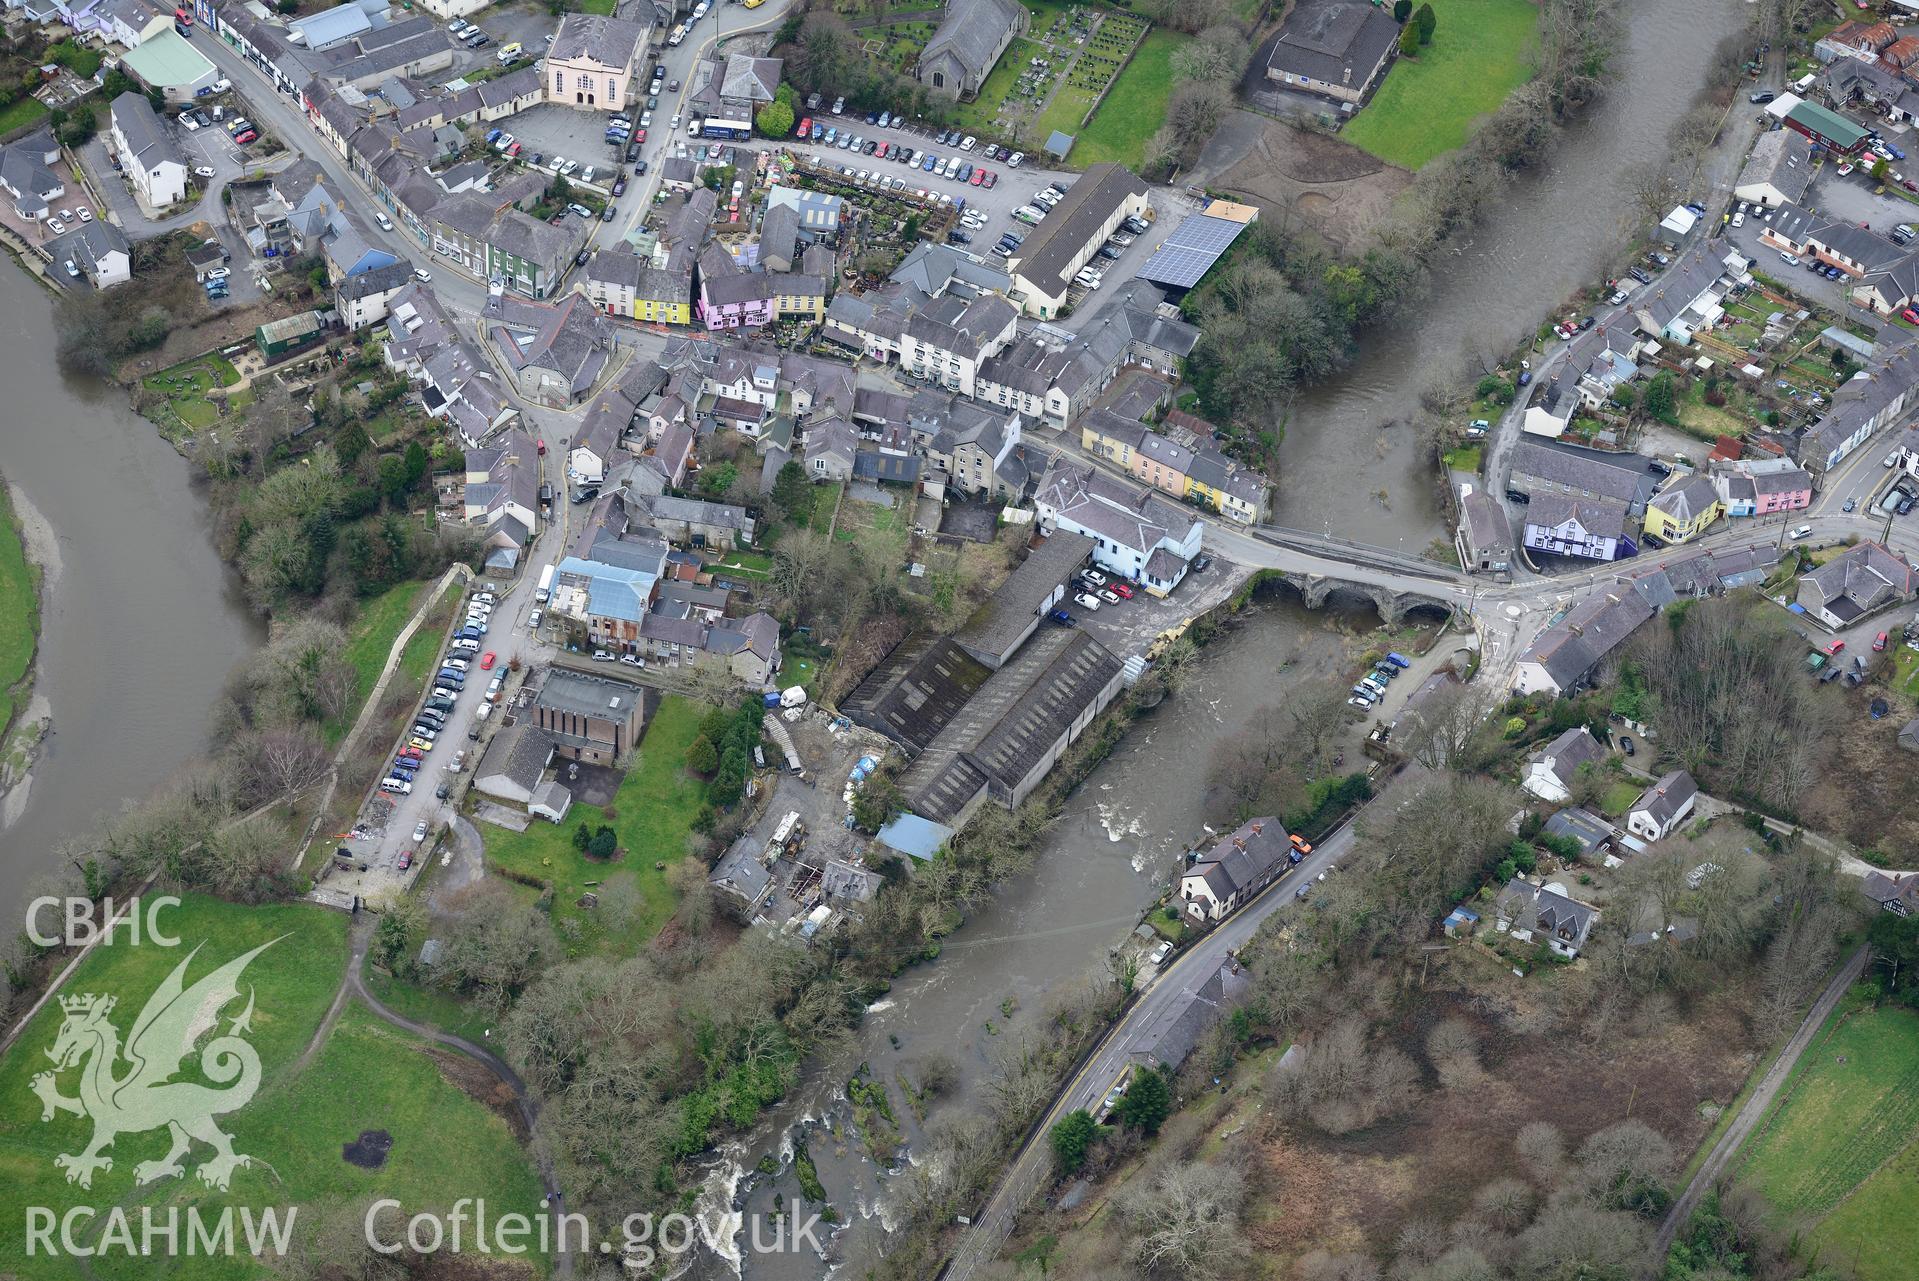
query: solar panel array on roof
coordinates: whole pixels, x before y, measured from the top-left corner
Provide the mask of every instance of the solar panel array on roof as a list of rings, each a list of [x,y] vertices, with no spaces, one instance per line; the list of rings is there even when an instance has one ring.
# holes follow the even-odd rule
[[[1143,279],[1174,288],[1192,288],[1245,229],[1246,223],[1212,216],[1203,212],[1188,216],[1149,258],[1137,274]]]

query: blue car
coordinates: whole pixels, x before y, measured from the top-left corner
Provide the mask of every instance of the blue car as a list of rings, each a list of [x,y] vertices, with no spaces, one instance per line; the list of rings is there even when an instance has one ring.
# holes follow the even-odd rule
[[[939,162],[937,156],[928,154],[924,159],[920,167],[924,171],[932,171]]]
[[[1067,627],[1073,627],[1077,625],[1074,617],[1066,610],[1056,608],[1050,612],[1049,616],[1054,623]]]
[[[485,137],[485,141],[489,146],[496,141],[503,134],[504,130],[500,128],[494,128],[488,132]]]
[[[1396,652],[1389,652],[1385,657],[1387,662],[1398,668],[1405,669],[1411,666],[1411,660]]]
[[[1897,160],[1904,160],[1906,157],[1906,153],[1896,146],[1888,142],[1882,142],[1882,146]]]

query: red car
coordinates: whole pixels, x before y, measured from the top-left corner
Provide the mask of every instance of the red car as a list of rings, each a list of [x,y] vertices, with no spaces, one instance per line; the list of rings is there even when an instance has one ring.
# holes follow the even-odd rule
[[[404,871],[410,867],[413,857],[413,850],[403,850],[400,856],[398,865],[400,870]]]
[[[536,451],[539,456],[544,456],[546,449],[545,443],[543,438],[536,439]]]
[[[1116,580],[1110,584],[1112,590],[1122,597],[1129,599],[1134,596],[1134,590],[1129,584]]]
[[[483,654],[479,665],[482,670],[491,670],[495,664],[496,660],[496,653],[493,651],[488,651]]]
[[[398,755],[402,757],[416,759],[423,759],[423,754],[419,749],[409,746],[400,748]]]
[[[1880,631],[1876,635],[1871,647],[1874,652],[1882,652],[1887,648],[1888,640],[1888,633],[1885,631]]]
[[[810,134],[812,125],[810,117],[801,119],[795,132],[795,136],[803,138]]]
[[[975,170],[970,179],[970,184],[976,187],[981,186],[984,180],[986,171],[982,170]]]
[[[1824,652],[1830,656],[1835,656],[1841,652],[1845,647],[1845,641],[1842,639],[1834,639],[1824,647]]]
[[[1919,325],[1919,312],[1910,307],[1902,310],[1900,314],[1901,318],[1911,324]]]
[[[996,185],[997,179],[997,172],[988,170],[985,179],[983,186],[988,189],[992,188]]]
[[[243,146],[249,144],[253,141],[257,140],[258,135],[256,131],[250,129],[244,131],[235,138],[235,144]]]
[[[647,130],[642,128],[635,131],[633,141],[637,144],[644,144],[647,140]]]

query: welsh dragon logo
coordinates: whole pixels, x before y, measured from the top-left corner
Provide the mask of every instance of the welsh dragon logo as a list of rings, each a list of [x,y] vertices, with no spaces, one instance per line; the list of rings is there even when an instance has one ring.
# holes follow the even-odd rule
[[[200,1073],[220,1088],[173,1079],[204,1034],[218,1029],[221,1010],[239,996],[239,977],[253,958],[279,940],[273,939],[231,961],[186,988],[183,978],[199,947],[194,948],[148,998],[122,1048],[118,1030],[109,1019],[117,998],[88,993],[59,998],[65,1016],[48,1056],[56,1066],[33,1077],[32,1088],[43,1102],[43,1123],[62,1111],[93,1119],[93,1138],[80,1153],[55,1156],[68,1181],[89,1189],[96,1170],[112,1170],[112,1158],[103,1154],[118,1136],[166,1127],[172,1144],[164,1158],[139,1163],[133,1171],[138,1184],[184,1175],[184,1160],[196,1139],[213,1148],[215,1154],[197,1167],[197,1176],[207,1186],[225,1191],[235,1168],[253,1165],[253,1158],[234,1152],[231,1138],[215,1124],[215,1118],[243,1107],[252,1099],[261,1081],[260,1057],[243,1035],[250,1032],[255,999],[249,985],[245,1008],[199,1051]],[[59,1094],[58,1076],[76,1065],[80,1070],[77,1099]]]

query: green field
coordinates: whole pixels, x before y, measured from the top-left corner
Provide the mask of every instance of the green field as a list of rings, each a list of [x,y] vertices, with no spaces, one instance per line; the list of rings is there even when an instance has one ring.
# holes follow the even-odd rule
[[[1188,37],[1172,32],[1157,30],[1151,32],[1117,79],[1092,121],[1082,130],[1078,123],[1091,101],[1090,93],[1070,111],[1070,117],[1058,114],[1061,100],[1078,97],[1074,91],[1063,88],[1039,123],[1038,134],[1042,139],[1054,128],[1078,137],[1068,160],[1079,167],[1108,161],[1137,167],[1141,162],[1146,144],[1163,121],[1172,89],[1171,55]]]
[[[0,109],[0,136],[36,123],[50,115],[50,109],[36,98],[23,97],[6,107]]]
[[[512,872],[553,882],[553,923],[571,955],[602,951],[630,954],[650,939],[671,915],[678,903],[657,863],[670,866],[685,857],[691,824],[703,805],[704,785],[682,768],[687,748],[697,736],[705,707],[680,697],[666,697],[644,732],[638,757],[615,795],[612,820],[596,807],[575,803],[562,826],[535,817],[524,833],[483,824],[481,828],[488,861]],[[641,902],[629,925],[615,930],[577,902],[584,892],[623,878],[634,878]],[[618,863],[603,863],[587,858],[574,847],[571,833],[583,821],[594,829],[604,822],[612,825],[626,854]]]
[[[1823,1256],[1853,1268],[1860,1281],[1890,1281],[1911,1276],[1911,1261],[1919,1247],[1919,1152],[1912,1143],[1919,1121],[1919,1013],[1893,1006],[1851,1012],[1844,1004],[1801,1059],[1783,1096],[1745,1157],[1739,1176],[1757,1186],[1793,1224],[1810,1224]]]
[[[1539,9],[1527,0],[1448,0],[1435,8],[1439,20],[1432,41],[1415,60],[1397,59],[1371,101],[1341,133],[1347,140],[1388,162],[1413,170],[1463,144],[1475,120],[1495,110],[1529,73]]]
[[[356,672],[355,694],[345,715],[326,725],[327,743],[337,745],[377,682],[393,644],[416,607],[424,584],[416,580],[404,582],[362,602],[360,611],[350,627],[345,656]],[[424,675],[442,637],[423,629],[415,634],[402,656],[402,669],[415,679]],[[460,590],[455,584],[448,592]]]
[[[180,908],[161,914],[161,926],[183,941],[177,948],[121,943],[96,948],[62,991],[64,995],[95,993],[117,1000],[109,1019],[125,1038],[149,995],[194,946],[205,944],[186,976],[188,983],[269,939],[280,938],[249,966],[241,980],[256,996],[250,1040],[262,1063],[262,1088],[251,1107],[233,1113],[223,1127],[235,1140],[235,1149],[281,1163],[288,1150],[268,1139],[261,1127],[262,1102],[310,1041],[340,980],[346,958],[346,917],[311,906],[244,907],[188,895]],[[112,1147],[113,1170],[96,1174],[91,1191],[68,1184],[53,1157],[82,1150],[91,1134],[91,1121],[63,1112],[43,1124],[41,1104],[31,1090],[31,1078],[49,1065],[43,1053],[53,1046],[64,1012],[54,1001],[40,1011],[0,1067],[0,1175],[15,1206],[45,1206],[60,1214],[75,1205],[208,1203],[197,1181],[170,1179],[153,1184],[144,1196],[134,1188],[133,1166],[166,1152],[166,1132],[123,1133]],[[257,1206],[285,1203],[289,1191],[257,1166],[235,1173],[227,1202]],[[24,1219],[18,1214],[0,1215],[0,1256],[17,1263],[24,1258]],[[21,1275],[63,1277],[87,1275],[69,1260],[40,1260]],[[112,1275],[158,1275],[153,1272],[95,1261],[94,1271]],[[63,1094],[74,1094],[78,1073],[68,1070],[59,1082]],[[207,1268],[207,1275],[246,1275],[238,1270]],[[190,1156],[196,1165],[211,1150],[201,1146]],[[238,1015],[242,1003],[236,1002],[224,1013]]]
[[[11,500],[5,486],[0,484],[0,742],[10,726],[16,711],[17,686],[25,679],[33,661],[40,622],[37,571],[27,562],[20,532],[15,523]]]
[[[224,1035],[251,995],[255,1003],[248,1040],[261,1059],[261,1084],[250,1102],[216,1120],[253,1164],[235,1170],[226,1193],[206,1189],[194,1175],[212,1149],[196,1142],[181,1178],[163,1177],[142,1192],[135,1184],[135,1166],[166,1153],[165,1129],[121,1132],[108,1152],[114,1164],[95,1173],[91,1190],[68,1184],[53,1157],[85,1148],[93,1122],[62,1111],[46,1124],[29,1083],[43,1068],[64,1014],[58,1002],[41,1011],[0,1068],[0,1169],[16,1206],[43,1206],[60,1215],[72,1206],[125,1207],[137,1228],[139,1207],[198,1209],[204,1217],[226,1206],[297,1211],[296,1231],[342,1203],[378,1193],[417,1207],[446,1205],[454,1196],[484,1196],[503,1211],[536,1209],[541,1192],[533,1170],[505,1122],[444,1077],[421,1043],[351,1003],[309,1061],[302,1063],[339,983],[347,955],[347,917],[308,905],[242,906],[188,895],[180,908],[162,915],[161,924],[183,941],[179,948],[119,942],[94,950],[62,994],[96,993],[117,998],[107,1018],[124,1038],[157,985],[199,945],[184,979],[188,985],[255,946],[274,940],[240,976],[238,997],[223,1008],[218,1030]],[[22,1214],[0,1215],[0,1253],[23,1278],[236,1278],[272,1275],[249,1258],[25,1258]],[[385,1130],[393,1141],[383,1166],[369,1171],[344,1161],[341,1150],[366,1130]],[[63,1094],[76,1094],[79,1072],[69,1069],[59,1082]],[[202,1080],[197,1055],[189,1056],[181,1080]],[[98,1217],[75,1232],[84,1241],[102,1230]],[[447,1171],[460,1171],[459,1187],[448,1186]]]

